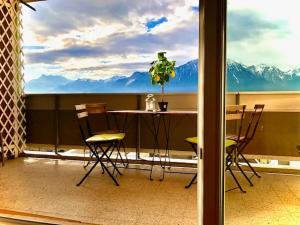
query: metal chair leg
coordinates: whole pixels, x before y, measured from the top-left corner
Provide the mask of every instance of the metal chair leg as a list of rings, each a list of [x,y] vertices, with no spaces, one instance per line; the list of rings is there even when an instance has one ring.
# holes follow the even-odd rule
[[[95,162],[94,164],[90,169],[81,180],[79,183],[78,182],[76,186],[80,186],[83,182],[89,175],[94,169],[99,162],[99,161]]]
[[[251,181],[242,169],[238,163],[236,163],[236,165],[246,179],[250,185],[251,186],[253,186],[253,183]]]
[[[126,166],[124,161],[121,155],[120,150],[121,143],[119,142],[120,143],[116,143],[117,147],[117,153],[120,157],[120,159],[124,167]]]
[[[83,167],[86,168],[90,163],[90,162],[89,160],[86,164],[85,163]],[[84,151],[83,149],[84,153],[84,157],[85,159],[86,149],[86,144],[84,147]],[[90,158],[91,156],[91,151],[90,153]]]
[[[233,152],[229,152],[226,157],[226,170],[229,170],[230,173],[238,187],[242,193],[246,193],[246,191],[244,191],[242,187],[236,177],[231,169],[231,167],[233,163]],[[238,165],[238,163],[235,164]]]
[[[102,162],[100,162],[104,169],[108,174],[109,175],[116,185],[117,186],[119,186],[119,184],[115,178],[108,169]]]
[[[85,170],[89,165],[90,163],[91,165],[91,161],[87,161],[87,163],[83,166]],[[90,158],[93,158],[93,154],[90,150]],[[86,145],[84,148],[84,156],[85,158]],[[102,174],[104,174],[104,170],[102,166],[101,165],[102,170]]]
[[[261,177],[254,169],[250,164],[248,160],[246,159],[242,153],[239,154],[247,164],[251,170],[255,175],[256,176],[259,178],[261,178]]]
[[[129,160],[128,159],[125,145],[123,140],[119,143],[121,144],[125,155],[126,161],[126,166],[125,167],[127,168],[129,164]]]
[[[197,177],[197,172],[193,177],[191,181],[190,181],[188,185],[185,186],[185,188],[188,188],[193,184]],[[194,151],[196,155],[198,155],[197,152],[197,145],[198,144],[190,143],[192,147],[192,148]],[[168,150],[168,155],[169,153],[169,148]]]
[[[84,168],[85,170],[89,165],[90,163],[91,165],[91,161],[89,161],[83,166]],[[92,151],[89,151],[90,155],[89,153],[91,159],[92,157],[93,159],[93,155]],[[86,147],[85,145],[84,150],[84,156],[85,158]],[[104,174],[104,170],[102,166],[101,164],[102,174]]]
[[[90,174],[94,169],[98,163],[100,163],[103,170],[103,171],[105,170],[117,186],[119,186],[119,184],[115,178],[102,161],[103,157],[106,157],[107,161],[113,165],[113,166],[120,175],[122,175],[118,169],[112,161],[108,156],[107,154],[113,145],[113,144],[109,146],[104,150],[101,145],[95,145],[93,150],[93,147],[88,145],[88,146],[94,157],[96,157],[97,161],[94,164],[81,180],[77,185],[78,186],[80,186],[83,182]],[[99,158],[99,152],[97,151],[98,147],[102,153],[102,154]]]
[[[233,172],[232,171],[230,167],[228,169],[230,173],[234,179],[238,187],[242,193],[246,193],[246,191],[244,191],[237,179]]]
[[[107,154],[107,153],[109,150],[111,146],[107,148],[107,149],[105,152],[101,146],[99,146],[103,153],[103,156],[105,156],[108,162],[112,164],[112,165],[116,170],[118,174],[119,172],[119,175],[123,175],[122,174],[114,163]],[[104,166],[105,171],[106,169],[106,167]]]
[[[102,152],[102,154],[100,158],[97,154],[96,156],[100,163],[102,167],[108,174],[114,182],[117,185],[115,186],[119,186],[119,184],[116,179],[113,175],[104,164],[102,161],[101,161],[104,156],[106,157],[107,161],[111,163],[112,165],[120,175],[122,175],[118,169],[112,161],[108,156],[107,153],[110,149],[112,146],[114,150],[114,148],[113,144],[109,146],[108,146],[105,151],[101,146],[101,145],[98,146]]]
[[[118,159],[119,155],[118,145],[116,142],[117,148],[116,146],[117,150],[117,155],[115,159],[115,165],[117,166]],[[115,166],[112,173],[112,175],[114,175],[116,168],[115,170]],[[118,174],[117,172],[116,177]]]
[[[185,188],[190,188],[191,185],[194,184],[195,179],[196,181],[197,175],[198,174],[195,174],[191,181],[190,181],[188,185],[185,186]]]

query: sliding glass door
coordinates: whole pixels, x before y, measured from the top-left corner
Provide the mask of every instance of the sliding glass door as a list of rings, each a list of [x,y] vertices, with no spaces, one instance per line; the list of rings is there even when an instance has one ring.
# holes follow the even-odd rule
[[[238,105],[246,107],[244,118],[234,121],[227,121],[227,138],[234,139],[237,143],[236,149],[226,149],[227,156],[226,161],[227,168],[225,172],[226,180],[225,194],[226,198],[225,211],[226,225],[237,224],[299,224],[300,189],[298,176],[299,172],[300,116],[300,62],[299,58],[300,42],[298,2],[291,0],[283,1],[259,0],[248,1],[240,0],[228,0],[227,53],[227,74],[226,105]]]

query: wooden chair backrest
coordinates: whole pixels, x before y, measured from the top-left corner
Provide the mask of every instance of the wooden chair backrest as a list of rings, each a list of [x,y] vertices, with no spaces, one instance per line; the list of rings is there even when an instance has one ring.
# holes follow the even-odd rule
[[[247,129],[245,135],[246,139],[251,140],[253,139],[256,132],[257,128],[259,124],[260,119],[262,115],[264,108],[265,105],[263,104],[257,104],[254,106],[254,110],[251,114]]]
[[[77,118],[78,124],[80,131],[80,132],[82,139],[82,140],[85,144],[87,142],[85,141],[90,135],[88,120],[88,114],[86,108],[86,104],[78,104],[80,105],[75,105],[75,110]]]
[[[245,117],[245,113],[246,105],[227,105],[226,108],[226,120],[233,120],[237,122],[236,125],[236,133],[237,137],[236,141],[239,143],[242,134],[243,126],[243,122]]]
[[[106,112],[107,112],[107,104],[105,103],[87,103],[85,104],[75,105],[75,108],[77,112],[77,115],[78,119],[85,118],[85,124],[81,123],[81,127],[85,126],[87,130],[87,135],[92,136],[95,132],[95,127],[98,127],[97,129],[99,129],[99,127],[105,126],[104,124],[98,123],[98,121],[101,121],[101,117],[97,116],[103,114],[104,118],[105,118],[106,124],[106,129],[110,130],[110,124],[108,116]],[[95,124],[98,124],[98,126],[95,126]]]
[[[75,109],[76,113],[78,119],[86,118],[88,115],[86,108],[86,104],[78,104],[80,105],[75,105]]]

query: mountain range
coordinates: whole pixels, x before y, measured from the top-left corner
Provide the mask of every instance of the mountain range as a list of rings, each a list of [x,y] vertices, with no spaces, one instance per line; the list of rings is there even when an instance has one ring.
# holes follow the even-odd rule
[[[139,93],[160,92],[160,87],[151,84],[148,72],[140,72],[138,71],[129,76],[117,76],[107,79],[92,80],[90,79],[82,79],[72,80],[60,75],[43,75],[36,79],[34,79],[25,83],[25,92],[28,93],[131,93]],[[300,68],[288,71],[283,71],[274,66],[264,65],[265,64],[247,66],[241,63],[231,60],[227,60],[227,91],[300,91]],[[196,59],[175,68],[176,76],[166,85],[165,92],[197,92],[198,68],[198,60]]]

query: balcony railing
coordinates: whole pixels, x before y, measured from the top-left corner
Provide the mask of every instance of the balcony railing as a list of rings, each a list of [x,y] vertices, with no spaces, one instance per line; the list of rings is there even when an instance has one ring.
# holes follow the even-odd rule
[[[107,103],[109,108],[114,109],[145,109],[145,95],[141,94],[33,94],[31,95],[26,95],[26,103],[27,143],[36,145],[48,145],[50,149],[56,149],[57,151],[62,147],[82,145],[75,117],[74,109],[74,105],[80,103],[103,102]],[[228,93],[226,97],[226,104],[246,104],[248,110],[252,109],[254,104],[261,103],[265,104],[265,110],[259,126],[254,141],[246,148],[246,154],[250,155],[274,157],[299,157],[297,147],[300,143],[299,132],[300,134],[300,93],[282,92],[264,92],[254,93]],[[184,119],[184,122],[180,123],[173,134],[170,149],[178,151],[191,151],[190,147],[183,141],[185,137],[196,135],[196,131],[197,117]],[[173,94],[167,95],[167,99],[170,109],[185,110],[196,110],[197,100],[197,94]],[[126,143],[127,147],[133,149],[136,147],[137,123],[133,118],[132,124],[129,128]],[[153,142],[150,134],[142,124],[141,133],[142,140],[141,145],[141,149],[149,149],[153,148]],[[177,117],[172,120],[178,120]]]

